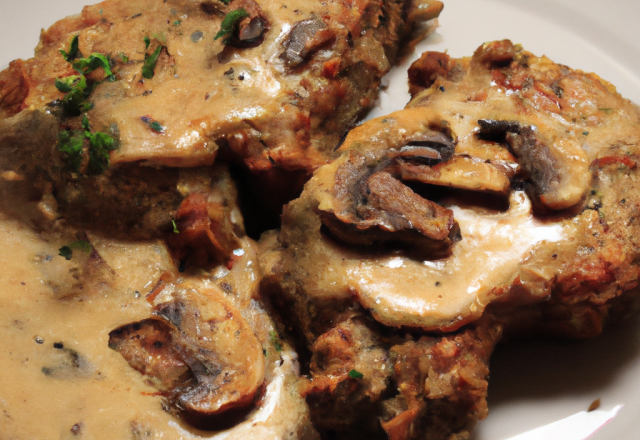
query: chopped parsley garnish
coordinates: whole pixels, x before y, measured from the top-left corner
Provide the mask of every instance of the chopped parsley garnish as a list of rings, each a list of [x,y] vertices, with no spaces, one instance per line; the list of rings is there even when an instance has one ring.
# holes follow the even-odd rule
[[[142,70],[142,76],[147,79],[152,79],[154,76],[154,71],[156,66],[157,60],[163,48],[162,44],[158,46],[150,56],[145,55],[145,59],[144,64]],[[145,36],[145,44],[147,49],[148,49],[150,42],[149,38]]]
[[[82,131],[61,130],[58,135],[58,150],[66,155],[66,162],[68,170],[74,172],[78,172],[81,166],[83,158],[83,149],[85,136]]]
[[[58,90],[66,94],[62,100],[62,104],[66,111],[75,114],[90,110],[91,104],[86,102],[86,99],[94,88],[92,87],[88,87],[86,79],[84,75],[73,75],[67,77],[57,78],[55,81],[55,85]]]
[[[72,172],[79,172],[82,165],[85,152],[85,145],[88,144],[87,151],[89,155],[89,159],[87,169],[87,174],[91,175],[100,174],[106,170],[110,164],[109,152],[117,149],[117,142],[115,138],[109,134],[103,132],[99,132],[92,133],[87,115],[85,114],[82,121],[82,126],[83,130],[62,130],[58,136],[58,150],[66,156],[67,169]]]
[[[364,377],[365,376],[361,373],[353,369],[349,371],[348,376],[351,378],[356,379],[360,379]]]
[[[164,128],[159,122],[155,121],[149,123],[149,125],[152,130],[156,132],[164,132]]]
[[[143,39],[143,40],[145,44],[145,50],[149,49],[150,41],[149,37],[145,36]]]
[[[98,53],[93,53],[87,58],[78,58],[72,62],[72,67],[81,74],[84,75],[90,73],[99,68],[103,68],[105,73],[106,79],[111,81],[115,81],[115,77],[111,69],[109,61],[106,56]]]
[[[166,45],[166,37],[164,33],[165,32],[161,32],[158,34],[159,33],[155,33],[151,36],[158,41],[163,45]]]
[[[65,50],[60,50],[60,52],[65,60],[65,61],[70,62],[71,62],[77,58],[79,51],[78,47],[79,35],[75,35],[70,43],[70,47],[68,52],[64,51]]]
[[[59,255],[63,257],[67,260],[72,260],[73,250],[78,250],[82,251],[86,253],[91,253],[93,249],[92,245],[87,241],[79,240],[63,247],[59,249]]]
[[[281,352],[282,350],[282,345],[279,340],[277,332],[271,330],[270,335],[270,340],[277,352]]]
[[[61,256],[65,258],[67,260],[71,260],[72,256],[72,251],[70,247],[68,246],[63,246],[63,247],[59,249],[59,256]]]
[[[179,231],[176,223],[175,220],[172,220],[173,231],[175,234],[179,234],[180,233]]]
[[[172,23],[176,26],[180,25],[181,24],[181,20],[177,20]]]
[[[117,143],[115,139],[107,133],[99,132],[91,133],[88,119],[85,113],[82,124],[85,131],[85,136],[89,141],[89,161],[88,170],[89,174],[100,174],[106,170],[110,164],[109,152],[117,149]]]
[[[165,127],[160,124],[160,123],[149,116],[144,116],[140,118],[140,119],[149,126],[151,130],[157,133],[164,133],[165,129]]]
[[[89,174],[100,174],[106,170],[110,165],[110,159],[109,152],[117,149],[117,144],[115,139],[106,133],[102,132],[97,132],[89,135]]]
[[[226,5],[230,4],[232,0],[219,0]]]
[[[119,54],[121,60],[123,63],[127,63],[129,62],[129,58],[126,54],[122,53]]]
[[[242,8],[239,8],[228,13],[224,18],[221,24],[221,28],[214,38],[214,41],[224,36],[223,43],[228,44],[230,37],[239,21],[250,16],[246,10]]]
[[[63,56],[79,74],[66,77],[56,78],[55,85],[57,89],[66,94],[62,100],[62,105],[66,111],[72,114],[77,114],[88,111],[92,108],[90,103],[87,103],[86,100],[94,89],[100,82],[96,83],[91,86],[88,85],[85,75],[99,68],[103,68],[107,79],[110,81],[115,81],[115,76],[112,71],[108,60],[104,55],[97,53],[92,54],[87,58],[76,58],[78,52],[73,53],[73,42],[69,53],[63,51]]]

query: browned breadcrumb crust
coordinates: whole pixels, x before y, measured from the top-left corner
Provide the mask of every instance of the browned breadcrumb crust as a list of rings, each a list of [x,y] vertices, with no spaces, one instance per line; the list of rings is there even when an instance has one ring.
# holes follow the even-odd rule
[[[271,297],[289,326],[301,332],[300,344],[311,353],[311,380],[306,392],[314,420],[326,435],[348,438],[365,429],[369,438],[386,435],[391,439],[466,439],[473,424],[486,415],[486,381],[490,353],[497,340],[535,334],[575,338],[593,337],[601,333],[605,325],[637,309],[640,268],[640,230],[638,224],[640,184],[637,163],[640,152],[640,117],[634,106],[597,75],[577,71],[534,55],[506,40],[482,45],[471,58],[453,59],[442,53],[426,53],[412,65],[409,74],[412,99],[406,110],[368,122],[352,131],[340,150],[346,152],[335,162],[318,170],[300,198],[285,206],[281,232],[263,235],[263,291]],[[364,265],[374,266],[390,255],[401,257],[402,265],[423,258],[404,237],[406,226],[399,214],[410,214],[416,206],[404,195],[387,202],[375,198],[375,176],[388,172],[399,181],[416,181],[453,189],[465,207],[473,199],[478,213],[506,212],[496,201],[514,191],[525,190],[531,201],[533,218],[547,225],[561,225],[567,238],[537,243],[518,263],[512,276],[505,282],[488,286],[484,298],[452,321],[435,316],[410,316],[368,301],[356,272]],[[420,275],[419,268],[395,279],[377,279],[383,291],[402,291],[402,283]],[[446,169],[446,165],[479,172],[480,181],[461,180]],[[373,221],[383,225],[386,233],[398,241],[369,233]],[[461,375],[440,385],[438,372],[459,371]],[[452,158],[444,141],[434,138],[438,132],[457,144]],[[439,193],[408,184],[408,190],[426,197]],[[412,224],[413,229],[427,238],[431,232]],[[424,278],[424,289],[434,289],[433,279]],[[352,368],[364,375],[359,379],[348,376]],[[492,186],[500,175],[506,178],[499,186]],[[439,201],[449,208],[446,196]],[[453,254],[458,241],[450,242]],[[385,212],[383,205],[397,207]]]

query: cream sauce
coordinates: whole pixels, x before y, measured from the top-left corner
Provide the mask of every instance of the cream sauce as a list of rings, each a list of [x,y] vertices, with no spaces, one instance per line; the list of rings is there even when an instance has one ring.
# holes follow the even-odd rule
[[[371,311],[378,320],[387,325],[406,325],[427,328],[453,328],[478,318],[491,300],[492,291],[497,288],[509,286],[518,274],[518,268],[538,244],[565,241],[570,234],[569,227],[561,223],[545,223],[533,217],[531,203],[523,191],[513,191],[510,197],[510,208],[506,212],[489,214],[472,209],[453,206],[454,216],[460,226],[462,239],[453,246],[452,255],[442,260],[421,261],[396,255],[382,257],[378,259],[352,260],[347,265],[349,283],[355,290],[360,302]]]
[[[286,2],[267,0],[258,2],[271,23],[263,41],[258,47],[237,49],[225,45],[222,38],[213,39],[220,29],[222,17],[217,14],[204,14],[197,3],[183,0],[161,3],[151,0],[140,0],[133,6],[105,4],[103,14],[113,25],[107,29],[101,26],[81,31],[81,51],[117,54],[121,52],[137,63],[124,65],[118,70],[119,80],[114,83],[103,83],[90,97],[96,108],[88,115],[96,127],[118,124],[121,147],[111,155],[112,163],[144,161],[152,165],[187,166],[208,165],[214,162],[218,148],[217,140],[244,130],[258,130],[255,134],[272,148],[278,148],[281,144],[293,148],[291,137],[298,129],[296,99],[309,94],[300,82],[309,72],[286,72],[279,56],[283,52],[282,41],[293,24],[311,17],[335,14],[336,4],[295,0]],[[153,78],[141,81],[141,73],[145,36],[164,45],[173,60],[165,66],[159,60]],[[149,116],[165,127],[162,133],[154,132],[140,117]],[[323,78],[313,78],[319,85],[327,81]],[[143,12],[141,17],[130,19],[136,12]],[[269,151],[265,149],[262,159],[267,160]],[[191,38],[194,34],[202,36],[197,39]],[[259,143],[259,155],[264,147]]]
[[[88,282],[71,296],[60,294],[70,287],[64,275],[75,269],[74,260],[68,261],[58,255],[58,249],[70,241],[63,237],[43,237],[15,220],[2,216],[0,220],[0,313],[0,393],[1,439],[21,439],[78,438],[71,430],[77,430],[84,439],[148,439],[223,438],[218,434],[194,430],[161,408],[163,403],[156,390],[115,351],[108,348],[109,332],[117,327],[149,317],[152,305],[145,298],[164,271],[174,267],[166,248],[161,242],[127,243],[90,236],[92,243],[113,271],[113,275],[98,282]],[[298,395],[294,393],[297,364],[296,354],[285,346],[281,359],[268,357],[266,398],[248,420],[224,433],[224,439],[250,439],[248,425],[257,438],[284,438],[299,425],[304,409]],[[210,283],[233,285],[238,301],[249,304],[248,313],[255,315],[251,323],[268,320],[261,309],[250,300],[253,293],[244,290],[256,285],[259,279],[254,250],[245,242],[245,255],[232,270]],[[257,329],[266,349],[271,349],[263,334],[267,329]],[[54,347],[61,342],[62,348]]]

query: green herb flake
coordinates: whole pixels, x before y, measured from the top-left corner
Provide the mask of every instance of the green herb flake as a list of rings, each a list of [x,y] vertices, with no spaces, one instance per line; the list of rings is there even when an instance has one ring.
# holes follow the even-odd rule
[[[85,136],[83,132],[79,131],[61,130],[58,135],[58,142],[57,146],[59,151],[66,157],[66,166],[69,171],[78,173],[82,163],[83,157],[83,149]]]
[[[228,13],[224,18],[221,24],[221,28],[214,38],[214,41],[224,36],[223,43],[227,44],[236,26],[239,21],[250,16],[248,12],[244,8],[239,8]]]
[[[65,60],[65,61],[70,62],[71,62],[76,59],[79,53],[78,43],[79,41],[79,35],[75,35],[71,41],[69,51],[67,52],[63,50],[60,50],[60,52]]]
[[[159,45],[151,55],[145,59],[144,64],[142,70],[142,76],[147,79],[152,79],[154,76],[154,71],[156,66],[157,60],[162,50],[163,46]]]
[[[612,108],[600,108],[597,110],[603,112],[607,114],[611,114],[612,113],[614,109]]]
[[[161,133],[164,132],[165,128],[157,121],[151,121],[149,125],[151,129],[155,132]]]
[[[150,45],[150,41],[149,37],[145,36],[143,39],[143,40],[145,44],[145,50],[147,50],[148,49]]]
[[[85,141],[88,141],[88,150],[89,155],[88,170],[88,174],[100,174],[106,170],[110,164],[109,152],[117,149],[118,144],[115,138],[109,134],[103,132],[99,132],[92,133],[89,121],[86,113],[82,120],[82,126],[83,130],[74,130],[76,131],[65,130],[61,131],[58,136],[58,151],[64,153],[68,170],[72,172],[79,172],[83,161]]]
[[[173,22],[173,25],[177,26],[181,24],[181,20],[177,20]]]
[[[123,63],[127,63],[129,62],[129,58],[126,54],[122,53],[119,54],[121,60]]]
[[[360,379],[364,377],[365,376],[361,373],[353,369],[349,371],[348,376],[353,379]]]
[[[172,220],[173,231],[175,234],[179,234],[180,233],[179,231],[176,223],[175,220]]]
[[[278,335],[276,331],[271,331],[270,334],[270,340],[277,352],[281,352],[282,350],[282,345],[279,340]]]
[[[82,75],[67,76],[69,77],[57,78],[55,81],[55,85],[58,90],[66,94],[62,100],[62,104],[65,110],[71,113],[75,114],[79,113],[87,104],[85,101],[92,89],[87,87],[86,78]]]
[[[56,78],[55,83],[56,88],[61,92],[66,93],[70,92],[77,86],[80,81],[84,80],[84,87],[86,87],[86,79],[82,76],[76,75],[66,77]]]
[[[232,0],[219,0],[226,5],[229,5],[230,4]]]
[[[108,134],[103,132],[97,132],[88,136],[89,140],[89,168],[88,170],[90,174],[100,174],[110,167],[110,159],[109,152],[117,149],[117,143],[115,139]]]
[[[71,60],[70,56],[65,52],[63,56],[79,74],[66,77],[56,78],[55,85],[58,90],[66,94],[62,101],[62,105],[67,112],[73,114],[78,114],[83,111],[88,111],[93,108],[92,104],[86,102],[86,100],[94,89],[101,83],[98,82],[89,87],[85,75],[99,68],[103,68],[107,80],[115,82],[116,78],[111,69],[109,60],[104,55],[97,53],[93,53],[87,58],[79,58]]]
[[[83,117],[82,122],[82,126],[85,131],[85,136],[89,137],[91,135],[90,128],[90,122],[89,122],[87,114],[84,114]]]
[[[71,260],[72,256],[72,251],[70,247],[68,246],[63,246],[63,247],[59,249],[59,256],[61,256],[65,258],[67,260]]]
[[[87,241],[79,240],[63,247],[59,249],[59,255],[64,257],[67,260],[72,260],[73,250],[78,250],[84,252],[88,254],[92,252],[93,248],[91,244]]]
[[[109,61],[106,56],[99,53],[92,53],[89,57],[85,58],[81,58],[77,59],[72,62],[72,67],[81,74],[85,75],[94,71],[99,68],[103,68],[106,76],[110,80],[114,82],[115,78],[111,69]]]

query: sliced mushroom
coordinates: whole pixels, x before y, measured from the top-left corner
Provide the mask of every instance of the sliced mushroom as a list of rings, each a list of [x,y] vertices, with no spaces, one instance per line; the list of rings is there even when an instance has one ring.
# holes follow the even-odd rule
[[[483,135],[495,136],[504,135],[508,132],[515,133],[521,133],[521,125],[519,121],[495,120],[486,119],[482,119],[477,121]]]
[[[427,251],[443,251],[459,239],[459,230],[451,211],[421,197],[398,180],[410,180],[429,184],[507,196],[511,188],[510,182],[513,172],[507,167],[477,158],[454,154],[456,147],[455,135],[450,128],[451,123],[436,113],[409,109],[404,111],[402,123],[398,123],[393,114],[375,121],[376,130],[367,137],[357,129],[351,133],[339,150],[352,150],[334,163],[333,170],[317,173],[315,178],[323,180],[323,184],[333,189],[324,193],[316,210],[325,226],[337,237],[349,243],[369,245],[375,242],[401,242]]]
[[[523,168],[532,184],[535,197],[547,208],[553,210],[562,210],[572,207],[582,200],[588,189],[590,179],[588,169],[589,165],[586,154],[575,139],[556,136],[551,143],[532,125],[527,126],[514,121],[478,120],[482,132],[494,136],[501,132],[505,133],[507,143],[518,159],[519,164]]]
[[[151,318],[142,321],[126,325],[110,332],[109,336],[109,347],[117,351],[125,358],[132,368],[147,376],[154,378],[158,387],[164,390],[170,390],[189,386],[193,379],[188,366],[181,357],[172,336],[172,328],[162,320],[155,318]]]
[[[368,245],[378,242],[401,242],[424,249],[437,250],[447,249],[458,237],[458,229],[451,211],[421,197],[386,172],[368,168],[364,165],[365,159],[356,155],[351,155],[350,159],[336,171],[334,193],[337,197],[328,203],[320,204],[317,209],[322,221],[335,236],[348,243]],[[384,169],[387,163],[383,163],[379,168]]]
[[[287,67],[296,67],[302,64],[310,53],[327,42],[332,38],[332,34],[328,30],[327,25],[318,17],[313,16],[309,19],[301,21],[293,25],[287,39],[283,42],[284,50],[281,57]]]
[[[504,196],[508,195],[511,188],[509,177],[504,168],[496,166],[480,159],[464,156],[454,156],[451,160],[431,166],[409,163],[401,163],[394,166],[394,170],[402,180],[415,181],[430,184],[474,191],[490,192]]]
[[[217,428],[226,425],[228,415],[252,407],[254,399],[264,380],[265,363],[262,347],[246,320],[224,297],[212,290],[198,291],[189,285],[181,286],[173,292],[171,300],[157,305],[154,309],[152,318],[118,328],[110,333],[109,346],[120,353],[132,367],[156,380],[159,388],[168,394],[170,402],[178,409],[184,411],[184,415],[193,425]]]
[[[414,161],[431,165],[438,162],[447,161],[452,157],[455,150],[455,143],[442,133],[431,131],[427,131],[412,137],[415,138],[409,142],[397,152],[390,153],[389,156],[396,159],[400,159],[404,161]]]

